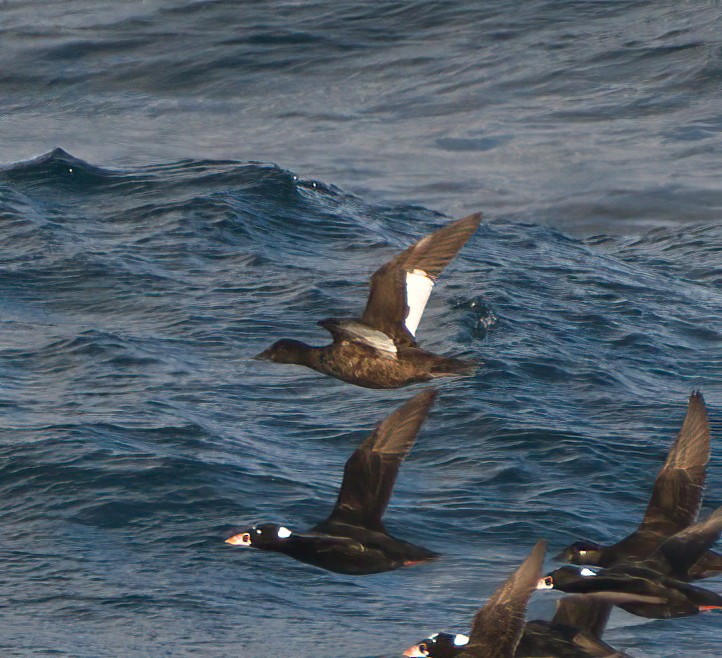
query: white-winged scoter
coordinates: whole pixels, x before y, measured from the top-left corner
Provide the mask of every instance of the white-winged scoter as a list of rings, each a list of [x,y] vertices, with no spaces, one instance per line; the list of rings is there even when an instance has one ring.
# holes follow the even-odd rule
[[[395,388],[440,377],[472,374],[477,365],[467,361],[439,356],[417,347],[415,333],[436,279],[478,228],[482,214],[477,213],[451,223],[418,241],[378,269],[371,278],[370,291],[366,307],[360,318],[348,319],[328,318],[317,323],[331,333],[333,341],[330,345],[315,347],[296,340],[280,340],[254,358],[283,363],[301,365],[350,383],[370,388]]]

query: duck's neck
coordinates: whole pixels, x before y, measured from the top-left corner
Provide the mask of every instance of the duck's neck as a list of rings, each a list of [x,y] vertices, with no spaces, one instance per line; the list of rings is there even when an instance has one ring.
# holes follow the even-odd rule
[[[326,347],[315,347],[299,342],[296,350],[294,350],[294,359],[293,363],[319,370],[321,366],[322,355]]]

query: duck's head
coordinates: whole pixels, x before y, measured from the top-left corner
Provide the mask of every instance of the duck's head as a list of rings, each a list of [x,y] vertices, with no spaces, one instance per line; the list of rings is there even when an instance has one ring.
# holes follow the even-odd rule
[[[409,657],[422,658],[420,657],[439,658],[453,658],[461,653],[463,649],[469,642],[469,637],[461,634],[441,633],[437,633],[430,636],[414,646],[406,650],[403,655]]]
[[[254,357],[257,360],[266,360],[281,363],[288,363],[295,364],[302,360],[302,356],[310,347],[301,341],[289,339],[283,339],[276,342],[268,348]]]
[[[570,545],[557,555],[555,559],[561,562],[578,565],[599,565],[603,548],[602,546],[593,542],[584,540],[576,542]]]
[[[597,570],[586,567],[581,567],[569,565],[565,565],[539,579],[537,583],[536,589],[555,589],[566,592],[584,592],[586,589],[582,584],[585,578],[593,577],[597,576]]]
[[[287,527],[275,524],[266,523],[254,526],[232,536],[224,541],[227,543],[236,546],[257,548],[263,550],[279,550],[288,540],[293,534]]]

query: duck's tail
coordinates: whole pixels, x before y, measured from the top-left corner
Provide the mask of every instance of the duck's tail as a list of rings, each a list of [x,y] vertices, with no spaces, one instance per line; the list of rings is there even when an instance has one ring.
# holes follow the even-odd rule
[[[474,374],[481,364],[478,362],[449,358],[439,358],[430,370],[432,377],[461,376],[470,376]]]

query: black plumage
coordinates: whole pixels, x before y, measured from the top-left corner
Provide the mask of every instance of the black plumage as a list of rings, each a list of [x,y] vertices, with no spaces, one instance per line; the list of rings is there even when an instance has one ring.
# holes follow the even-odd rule
[[[401,464],[415,441],[418,432],[436,397],[435,390],[426,390],[413,397],[378,425],[372,434],[362,442],[346,462],[343,479],[336,503],[329,517],[305,532],[296,532],[274,524],[262,524],[243,531],[226,540],[230,544],[283,553],[293,558],[328,570],[346,574],[368,574],[382,572],[434,559],[439,554],[388,535],[382,520]]]
[[[704,400],[701,392],[695,392],[690,397],[686,416],[681,429],[654,484],[651,498],[640,526],[626,538],[608,547],[587,541],[576,542],[562,551],[556,559],[578,565],[592,565],[608,567],[623,563],[644,561],[654,554],[666,540],[684,530],[697,519],[703,492],[707,465],[710,454],[710,429]],[[686,573],[682,573],[671,565],[663,564],[664,555],[657,556],[660,561],[655,567],[665,572],[674,573],[675,577],[685,580],[694,580],[722,573],[722,556],[712,551],[707,551],[698,556],[697,561],[689,565]],[[683,549],[681,540],[677,545],[678,556]]]
[[[701,612],[714,609],[722,609],[722,596],[712,591],[671,578],[652,569],[636,564],[621,564],[608,568],[596,568],[567,565],[561,567],[540,580],[537,589],[556,589],[567,593],[592,595],[600,600],[615,604],[628,612],[642,617],[659,619],[697,615]]]
[[[585,595],[577,595],[563,598],[558,602],[556,612],[551,621],[533,620],[526,623],[520,640],[514,653],[514,658],[595,658],[599,657],[616,658],[628,658],[625,654],[616,650],[601,639],[612,607],[610,603]],[[462,655],[470,638],[459,634],[437,633],[406,651],[404,655],[419,658],[456,658]]]
[[[432,656],[436,658],[448,658],[457,657],[470,658],[482,656],[486,658],[512,658],[524,632],[526,607],[538,580],[544,560],[546,545],[545,541],[539,541],[526,559],[475,615],[469,637],[444,633],[436,634],[404,652],[404,656]]]

